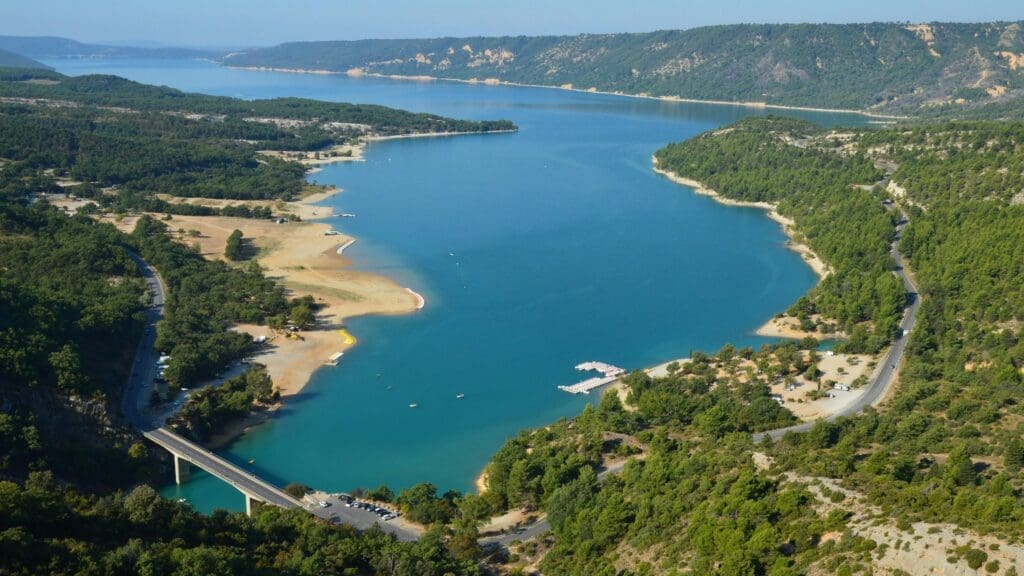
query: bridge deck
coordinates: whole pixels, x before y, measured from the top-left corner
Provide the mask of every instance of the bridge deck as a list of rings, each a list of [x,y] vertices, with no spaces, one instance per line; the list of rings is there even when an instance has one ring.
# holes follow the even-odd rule
[[[208,450],[185,439],[164,428],[158,428],[144,432],[144,436],[178,457],[186,460],[231,485],[250,498],[287,509],[299,507],[305,508],[300,502],[272,484],[245,470]]]

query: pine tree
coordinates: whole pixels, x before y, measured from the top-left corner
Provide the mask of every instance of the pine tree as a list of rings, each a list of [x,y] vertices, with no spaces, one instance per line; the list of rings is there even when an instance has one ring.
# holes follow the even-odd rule
[[[1004,454],[1004,464],[1008,472],[1015,473],[1019,471],[1024,465],[1024,445],[1019,437],[1014,437],[1007,444]]]
[[[957,485],[966,486],[974,484],[975,480],[975,473],[973,464],[965,447],[961,445],[950,452],[948,461],[946,474],[948,478],[952,479]]]

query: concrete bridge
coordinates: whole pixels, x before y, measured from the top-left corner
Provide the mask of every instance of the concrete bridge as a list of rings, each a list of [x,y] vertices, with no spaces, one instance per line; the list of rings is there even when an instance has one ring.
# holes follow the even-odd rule
[[[245,499],[247,514],[251,515],[253,502],[258,502],[275,505],[285,509],[298,508],[306,509],[300,502],[270,483],[205,449],[187,440],[165,428],[157,428],[143,432],[145,437],[170,452],[174,460],[175,481],[179,484],[188,479],[191,465],[197,466],[232,486],[241,492]]]
[[[137,349],[123,403],[123,411],[131,422],[146,438],[170,452],[174,459],[175,480],[179,485],[188,478],[191,465],[195,465],[238,489],[245,498],[247,513],[251,513],[253,501],[275,505],[286,509],[299,507],[315,513],[277,487],[193,442],[186,439],[163,427],[162,419],[149,416],[146,412],[153,381],[156,374],[157,352],[155,348],[156,324],[162,317],[166,294],[166,289],[156,270],[136,254],[130,253],[147,284],[152,298],[150,307],[145,310],[145,321],[144,332]]]

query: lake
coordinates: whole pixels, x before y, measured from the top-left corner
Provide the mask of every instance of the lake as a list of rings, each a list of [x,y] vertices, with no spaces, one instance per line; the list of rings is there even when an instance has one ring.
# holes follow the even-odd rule
[[[205,62],[60,60],[47,62],[67,74],[108,73],[191,91],[248,98],[294,96],[385,105],[467,119],[510,119],[521,128],[517,133],[390,141],[371,144],[364,162],[330,165],[310,179],[346,189],[326,202],[358,217],[331,222],[359,240],[345,252],[359,269],[391,276],[426,297],[426,308],[408,316],[351,318],[346,324],[360,342],[337,366],[320,369],[305,390],[268,421],[221,453],[280,484],[299,482],[332,492],[387,484],[395,490],[428,480],[443,490],[471,490],[474,478],[505,439],[522,430],[576,414],[597,396],[572,396],[555,388],[587,378],[573,369],[580,361],[599,360],[634,369],[689,355],[691,350],[715,351],[726,343],[756,346],[767,341],[752,334],[761,323],[788,306],[817,281],[813,273],[786,245],[782,230],[757,209],[726,207],[652,173],[651,156],[659,147],[760,112],[749,108],[668,102],[547,89],[228,70]],[[198,509],[244,509],[242,495],[210,476],[197,472],[186,485],[166,487],[165,496],[188,499]],[[824,125],[866,123],[857,115],[791,112]]]

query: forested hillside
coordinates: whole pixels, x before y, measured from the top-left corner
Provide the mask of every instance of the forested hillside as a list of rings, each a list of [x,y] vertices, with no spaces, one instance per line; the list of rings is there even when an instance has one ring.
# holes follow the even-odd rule
[[[165,374],[169,388],[190,386],[226,368],[251,350],[252,337],[228,329],[237,322],[262,324],[311,300],[292,299],[254,263],[237,266],[206,260],[189,247],[170,239],[163,222],[143,214],[129,235],[98,218],[105,210],[114,220],[133,208],[171,209],[152,194],[288,198],[303,185],[305,168],[296,163],[258,156],[258,150],[310,145],[380,132],[431,130],[486,130],[488,126],[387,109],[291,100],[252,102],[189,95],[108,77],[68,78],[52,72],[5,69],[0,79],[0,574],[396,574],[477,574],[470,554],[449,550],[447,533],[439,528],[415,544],[399,543],[377,530],[361,535],[348,528],[330,526],[301,511],[258,510],[256,520],[237,514],[199,515],[184,505],[164,500],[145,484],[166,473],[160,457],[122,418],[121,399],[149,300],[132,254],[139,254],[159,270],[169,289],[164,318],[157,327],[157,348],[173,355]],[[201,438],[225,419],[246,414],[253,403],[271,401],[275,394],[269,375],[257,369],[219,389],[202,393],[196,411],[181,417],[186,432]],[[49,205],[48,194],[69,192],[96,201],[73,214]],[[322,119],[365,121],[363,128],[330,127]],[[250,121],[262,113],[277,115],[274,122]]]
[[[50,72],[6,71],[0,87],[0,574],[478,574],[485,568],[512,574],[540,571],[547,575],[634,576],[660,574],[771,575],[883,573],[880,565],[919,569],[926,543],[942,568],[1010,576],[1017,569],[1024,509],[1024,123],[959,122],[890,129],[824,130],[803,122],[771,117],[748,119],[658,151],[660,167],[707,184],[728,198],[774,202],[834,272],[794,308],[797,314],[817,313],[845,328],[851,338],[837,349],[877,351],[895,335],[895,321],[905,301],[887,253],[901,209],[911,217],[899,244],[920,287],[922,308],[895,391],[878,409],[755,446],[750,433],[791,424],[795,417],[769,395],[773,382],[817,373],[816,341],[693,353],[691,361],[669,365],[662,377],[636,373],[577,417],[516,435],[493,456],[482,495],[442,494],[426,483],[395,494],[381,486],[372,495],[393,501],[411,519],[433,525],[416,545],[320,523],[307,514],[263,508],[251,520],[236,514],[199,515],[139,484],[152,476],[156,456],[118,419],[119,393],[137,339],[145,296],[130,250],[158,267],[171,289],[158,346],[173,351],[168,377],[179,386],[211,374],[246,351],[250,337],[226,330],[232,322],[264,322],[295,304],[256,266],[205,261],[189,248],[168,239],[163,222],[144,216],[129,236],[82,213],[71,216],[48,205],[40,192],[70,189],[121,212],[167,186],[225,197],[252,188],[262,197],[288,197],[302,178],[301,166],[256,157],[259,148],[290,149],[349,137],[311,119],[374,118],[396,130],[459,125],[440,118],[298,100],[252,102],[196,96],[107,77],[67,78]],[[215,424],[274,392],[259,369],[204,397],[176,421],[181,430],[202,439]],[[545,513],[552,534],[486,554],[476,539],[492,515],[519,508],[526,514]],[[298,123],[248,121],[258,117],[289,118]],[[905,551],[913,564],[891,564]]]
[[[49,67],[37,61],[17,53],[0,49],[0,68],[23,68],[48,69]]]
[[[40,59],[75,58],[137,58],[160,59],[201,58],[213,57],[217,52],[206,50],[171,47],[155,47],[149,48],[82,43],[74,40],[60,37],[36,36],[0,36],[0,48]]]
[[[140,486],[128,493],[116,493],[103,497],[83,495],[55,482],[49,474],[34,471],[22,485],[0,480],[0,574],[23,576],[75,574],[177,576],[187,575],[202,576],[352,574],[455,576],[481,574],[474,562],[455,558],[445,547],[443,531],[430,532],[417,543],[402,543],[376,529],[361,534],[349,527],[327,525],[301,510],[284,511],[273,507],[258,507],[254,519],[239,513],[217,512],[207,517],[188,507],[163,498],[148,486]]]
[[[185,210],[152,197],[156,193],[195,197],[246,199],[291,198],[298,194],[304,183],[304,166],[263,154],[259,151],[315,150],[373,135],[392,135],[426,132],[483,132],[515,128],[509,121],[469,122],[369,105],[337,104],[293,98],[249,101],[184,93],[168,88],[143,85],[113,76],[66,77],[55,72],[7,69],[0,72],[0,158],[13,161],[0,176],[0,190],[31,192],[60,191],[54,177],[76,182],[74,193],[97,200],[100,204],[155,211]],[[117,187],[118,195],[101,194],[101,189]]]
[[[225,65],[320,70],[342,72],[503,81],[657,96],[835,108],[866,109],[882,112],[922,114],[957,113],[973,108],[974,113],[1002,115],[1022,108],[1024,69],[1024,38],[1020,23],[949,24],[941,23],[914,25],[879,23],[839,25],[828,24],[734,25],[647,33],[533,37],[491,37],[286,43],[275,47],[234,52],[221,58]]]
[[[699,354],[662,380],[634,374],[626,382],[633,411],[626,411],[608,394],[596,412],[585,411],[572,428],[548,428],[510,441],[489,468],[496,478],[485,497],[497,506],[526,502],[548,511],[556,537],[544,557],[545,574],[666,574],[681,566],[700,574],[853,574],[870,567],[897,567],[905,573],[926,569],[920,555],[934,554],[939,567],[1017,575],[1019,549],[1005,557],[999,546],[1019,540],[1024,512],[1024,448],[1021,441],[1024,370],[1024,199],[1019,168],[1024,152],[1024,124],[952,123],[911,130],[824,131],[802,122],[771,118],[746,120],[661,151],[658,156],[684,176],[704,180],[728,197],[771,200],[790,213],[827,259],[859,254],[856,264],[835,260],[837,286],[826,282],[812,293],[811,303],[828,311],[841,295],[880,305],[878,294],[856,288],[864,284],[847,276],[863,265],[863,275],[878,283],[888,274],[874,245],[883,243],[888,216],[871,226],[883,198],[891,198],[912,216],[901,243],[920,285],[923,307],[895,393],[880,409],[757,446],[750,444],[750,415],[757,403],[749,398],[749,409],[719,411],[713,404],[696,409],[685,397],[758,390],[750,378],[765,372],[764,352],[724,350],[711,359]],[[627,466],[620,479],[596,482],[593,475],[607,432],[628,433],[646,445],[645,454]],[[870,190],[849,186],[874,170],[873,163],[888,168],[891,179]],[[818,215],[834,214],[830,224],[815,232]],[[836,217],[833,211],[849,202],[861,207]],[[916,543],[934,534],[939,551]],[[755,362],[757,370],[743,368],[744,359]]]
[[[143,289],[133,261],[126,254],[127,239],[110,225],[100,225],[83,216],[71,218],[41,203],[27,208],[0,197],[0,329],[0,475],[19,477],[31,470],[49,469],[84,486],[126,485],[138,479],[146,463],[138,451],[132,452],[133,438],[115,423],[119,417],[110,409],[119,405],[121,390],[140,329],[138,313],[143,305]]]
[[[885,209],[882,192],[864,189],[882,180],[885,174],[863,155],[842,156],[807,144],[808,138],[819,132],[811,123],[770,117],[749,119],[730,127],[663,148],[656,153],[660,168],[704,183],[726,197],[737,200],[778,204],[778,212],[795,220],[807,243],[835,270],[794,310],[803,318],[818,313],[837,322],[840,329],[852,337],[842,348],[858,352],[877,352],[897,334],[900,315],[906,303],[901,282],[890,273],[893,265],[888,252],[899,214]]]

